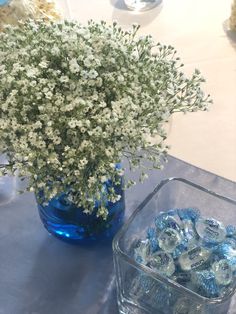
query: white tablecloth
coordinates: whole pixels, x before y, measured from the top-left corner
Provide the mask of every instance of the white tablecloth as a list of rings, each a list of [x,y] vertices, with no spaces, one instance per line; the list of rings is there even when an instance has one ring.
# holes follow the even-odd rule
[[[116,21],[125,28],[136,22],[141,25],[140,34],[151,34],[158,41],[175,46],[185,66],[186,73],[191,73],[195,67],[200,69],[207,81],[204,87],[207,93],[211,93],[214,103],[208,112],[201,112],[184,115],[176,114],[171,123],[168,142],[171,146],[170,153],[175,156],[204,169],[232,180],[236,182],[236,35],[226,31],[226,23],[230,13],[231,0],[163,0],[162,5],[144,13],[135,13],[127,10],[122,0],[56,0],[64,13],[64,17],[75,19],[84,23],[91,18],[98,21],[102,19],[108,22]]]

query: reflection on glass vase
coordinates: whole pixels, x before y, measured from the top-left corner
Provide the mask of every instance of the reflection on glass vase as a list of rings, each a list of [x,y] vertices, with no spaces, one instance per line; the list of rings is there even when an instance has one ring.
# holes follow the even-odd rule
[[[0,176],[0,205],[6,204],[12,201],[15,197],[17,192],[18,184],[18,178],[17,174],[14,176]],[[6,155],[7,154],[0,154],[0,167],[2,167],[7,164],[8,164],[8,159]]]
[[[42,201],[43,197],[43,193],[40,195],[36,195],[36,199],[38,206],[40,218],[48,232],[61,239],[71,243],[84,243],[93,242],[97,240],[102,240],[111,239],[121,226],[124,216],[125,204],[123,186],[123,178],[119,186],[112,185],[111,181],[104,182],[104,190],[107,191],[108,187],[114,187],[116,194],[121,195],[120,200],[114,203],[107,201],[106,206],[108,210],[108,216],[106,220],[96,216],[96,210],[98,206],[98,202],[95,202],[94,213],[90,215],[83,213],[83,209],[68,201],[66,194],[64,193],[50,200],[45,206]]]

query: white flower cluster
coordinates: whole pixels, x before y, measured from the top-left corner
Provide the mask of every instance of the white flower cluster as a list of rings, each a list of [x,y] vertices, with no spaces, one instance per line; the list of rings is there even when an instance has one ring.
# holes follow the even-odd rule
[[[205,110],[210,101],[209,96],[205,97],[200,87],[203,80],[197,70],[189,79],[180,71],[181,65],[176,57],[176,51],[172,47],[155,44],[150,36],[135,39],[139,27],[134,25],[131,31],[124,31],[115,24],[108,26],[105,22],[97,23],[91,21],[85,26],[68,21],[46,24],[41,21],[28,21],[17,27],[9,26],[0,36],[0,134],[2,150],[8,153],[10,160],[9,167],[3,171],[13,172],[18,169],[20,176],[29,176],[29,190],[43,191],[48,200],[57,194],[69,189],[69,197],[75,204],[83,206],[87,214],[93,211],[94,199],[101,199],[101,205],[96,215],[106,218],[106,212],[101,194],[103,183],[109,178],[117,185],[124,170],[115,166],[124,157],[128,158],[131,167],[139,166],[144,167],[142,161],[146,158],[152,162],[153,167],[160,168],[160,158],[167,152],[163,142],[166,136],[162,126],[174,112]],[[119,197],[113,188],[109,189],[109,200],[116,201]],[[160,143],[153,145],[147,139],[157,134],[160,138]]]

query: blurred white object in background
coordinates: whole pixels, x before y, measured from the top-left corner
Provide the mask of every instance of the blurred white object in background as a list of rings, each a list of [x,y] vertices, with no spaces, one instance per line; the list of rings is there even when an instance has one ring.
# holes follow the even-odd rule
[[[0,31],[3,30],[5,24],[17,25],[21,20],[32,19],[44,19],[45,21],[50,20],[60,20],[62,17],[56,4],[53,0],[0,0]]]
[[[7,176],[9,175],[4,176],[0,176],[0,205],[6,204],[12,201],[15,197],[17,192],[18,184],[18,178],[17,174],[14,176]],[[8,160],[6,155],[4,154],[0,154],[0,166],[5,165],[8,163]]]
[[[161,3],[163,1],[161,0],[124,0],[124,1],[126,5],[130,10],[137,11],[143,11],[151,9],[155,7]]]

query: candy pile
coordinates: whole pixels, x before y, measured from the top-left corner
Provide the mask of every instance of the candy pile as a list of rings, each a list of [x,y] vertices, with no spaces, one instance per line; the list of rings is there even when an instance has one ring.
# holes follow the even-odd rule
[[[147,231],[147,238],[136,242],[133,252],[136,262],[143,264],[149,267],[153,270],[171,279],[193,291],[205,297],[210,298],[220,297],[228,294],[235,284],[236,274],[236,227],[229,225],[226,227],[220,222],[213,218],[207,218],[201,217],[199,209],[186,208],[184,209],[176,209],[166,212],[162,212],[155,218],[155,227],[150,227]]]

